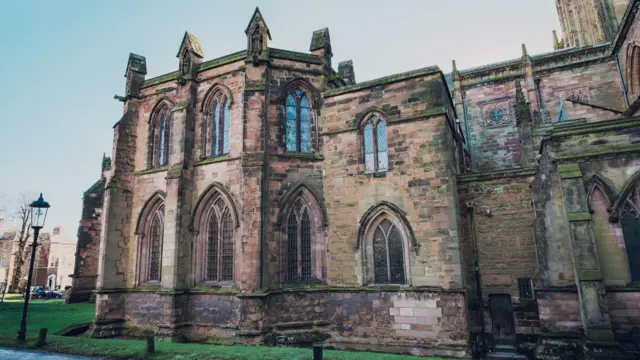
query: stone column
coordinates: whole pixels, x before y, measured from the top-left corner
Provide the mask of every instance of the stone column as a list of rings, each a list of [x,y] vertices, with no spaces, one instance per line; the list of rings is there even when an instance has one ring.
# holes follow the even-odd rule
[[[161,282],[162,290],[160,294],[163,298],[162,320],[158,327],[158,335],[171,341],[183,341],[182,329],[189,325],[185,321],[187,298],[186,290],[190,287],[192,236],[189,227],[192,205],[193,179],[193,166],[195,143],[195,111],[197,84],[187,78],[185,84],[179,88],[177,98],[178,102],[172,109],[169,166],[166,179],[166,196],[165,200]]]
[[[570,234],[570,247],[572,255],[575,278],[578,294],[582,324],[585,334],[590,341],[603,342],[613,342],[614,338],[612,330],[607,301],[593,231],[591,216],[588,209],[586,192],[582,173],[578,164],[558,165],[558,170],[561,181],[561,188],[564,208],[569,222]]]

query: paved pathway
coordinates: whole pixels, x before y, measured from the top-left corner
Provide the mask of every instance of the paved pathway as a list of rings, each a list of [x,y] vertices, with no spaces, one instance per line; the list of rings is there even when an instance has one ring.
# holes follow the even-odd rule
[[[0,348],[0,359],[7,360],[89,360],[93,358],[54,354],[20,350],[16,350],[4,348]]]

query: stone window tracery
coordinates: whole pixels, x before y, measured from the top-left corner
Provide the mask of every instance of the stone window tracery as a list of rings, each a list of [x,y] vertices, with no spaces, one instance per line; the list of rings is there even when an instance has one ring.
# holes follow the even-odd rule
[[[410,262],[409,247],[410,242],[409,233],[399,218],[393,214],[381,208],[378,213],[373,216],[373,220],[367,225],[364,234],[364,258],[366,283],[371,284],[383,284],[404,285],[410,283],[410,274],[408,270]]]
[[[209,156],[219,156],[229,154],[230,126],[230,103],[229,99],[219,93],[213,100],[210,112],[210,123],[211,134],[210,132]]]
[[[149,283],[153,284],[161,282],[164,227],[164,198],[156,193],[146,204],[141,213],[136,232],[137,236],[138,249],[137,262],[137,283],[142,284]]]
[[[165,103],[161,105],[159,109],[155,111],[155,115],[152,117],[149,135],[149,149],[148,168],[159,167],[168,165],[169,161],[171,138],[171,131],[172,115],[168,104]]]
[[[640,283],[640,184],[637,183],[627,197],[622,205],[620,213],[620,221],[622,228],[624,239],[629,265],[629,269],[632,283]]]
[[[388,170],[387,136],[386,135],[386,122],[375,115],[371,115],[366,121],[363,130],[365,162],[365,169],[367,172],[382,171]]]
[[[237,223],[235,209],[227,195],[220,190],[217,186],[213,186],[210,190],[206,191],[198,204],[194,219],[193,228],[195,237],[194,248],[194,283],[230,283],[234,281],[235,238]]]
[[[296,88],[289,92],[286,98],[285,107],[285,135],[286,151],[307,153],[311,152],[311,104],[305,91],[300,88]]]
[[[284,282],[305,282],[322,280],[326,278],[326,261],[325,257],[326,249],[324,229],[324,215],[316,199],[306,187],[300,186],[285,196],[285,206],[281,209],[282,213],[283,248],[283,272]]]

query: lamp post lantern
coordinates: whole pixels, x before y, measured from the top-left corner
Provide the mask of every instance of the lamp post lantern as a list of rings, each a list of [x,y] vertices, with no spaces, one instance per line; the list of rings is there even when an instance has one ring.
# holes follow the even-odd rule
[[[31,282],[38,243],[39,231],[43,228],[48,210],[50,206],[43,198],[41,193],[38,199],[34,201],[30,204],[31,212],[31,228],[34,230],[29,270],[27,277],[27,282],[25,292],[23,312],[19,330],[17,336],[18,340],[22,341],[26,340],[26,327],[28,307],[30,295]]]

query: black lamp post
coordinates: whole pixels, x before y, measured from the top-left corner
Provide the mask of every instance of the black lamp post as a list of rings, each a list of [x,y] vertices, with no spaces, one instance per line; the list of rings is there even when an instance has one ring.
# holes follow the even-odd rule
[[[43,228],[48,210],[50,206],[43,198],[41,193],[39,198],[30,204],[31,212],[31,227],[34,231],[31,256],[25,294],[23,312],[19,330],[17,336],[18,340],[22,341],[26,340],[26,327],[28,307],[30,296],[30,292],[32,276],[36,253],[36,248],[38,244],[39,231]]]

